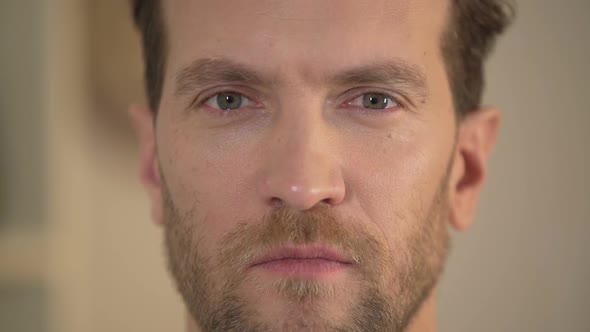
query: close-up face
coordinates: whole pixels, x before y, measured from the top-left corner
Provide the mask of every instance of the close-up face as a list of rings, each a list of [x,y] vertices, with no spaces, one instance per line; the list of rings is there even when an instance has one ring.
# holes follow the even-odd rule
[[[200,1],[179,0],[163,2],[163,19],[166,29],[167,53],[159,108],[143,112],[142,178],[151,194],[154,219],[164,227],[169,266],[195,327],[203,331],[403,331],[432,295],[449,247],[448,227],[465,228],[469,224],[484,172],[483,161],[489,150],[497,124],[497,114],[489,110],[475,120],[457,117],[440,43],[449,20],[449,2],[436,0],[401,1],[309,0],[287,1]]]

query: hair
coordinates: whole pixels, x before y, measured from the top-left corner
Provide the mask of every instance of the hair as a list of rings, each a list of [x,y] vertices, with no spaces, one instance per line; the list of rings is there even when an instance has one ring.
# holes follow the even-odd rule
[[[455,110],[459,118],[480,107],[484,85],[484,62],[493,49],[497,36],[503,33],[514,17],[514,5],[508,0],[451,0],[448,26],[441,36],[441,48],[446,67]],[[161,0],[132,0],[133,15],[135,23],[141,34],[144,54],[146,88],[149,105],[155,113],[158,109],[161,99],[167,53],[167,43]]]

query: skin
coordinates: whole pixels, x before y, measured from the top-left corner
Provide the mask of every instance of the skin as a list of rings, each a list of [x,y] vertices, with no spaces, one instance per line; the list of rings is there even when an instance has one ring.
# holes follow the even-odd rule
[[[130,111],[141,145],[140,177],[151,199],[153,219],[164,227],[171,271],[187,306],[187,331],[217,330],[201,314],[219,307],[225,290],[239,298],[248,317],[270,330],[333,330],[335,326],[354,327],[349,319],[373,285],[383,304],[372,309],[392,313],[391,323],[386,317],[381,328],[393,331],[435,331],[436,281],[442,269],[448,245],[448,226],[464,231],[472,223],[476,204],[486,173],[486,161],[494,143],[500,116],[495,108],[482,108],[457,121],[440,48],[440,36],[447,22],[448,1],[431,0],[409,1],[300,0],[296,1],[175,1],[165,1],[164,10],[169,49],[162,98],[157,114],[143,106],[132,106]],[[278,288],[275,276],[245,269],[246,251],[264,252],[263,241],[307,243],[320,242],[338,246],[348,241],[351,245],[342,247],[345,254],[358,253],[362,260],[352,268],[312,287],[300,279]],[[227,61],[247,68],[263,80],[243,82],[211,80],[194,86],[177,81],[189,66],[202,59]],[[391,62],[422,73],[422,86],[406,81],[388,85],[371,80],[360,83],[333,80],[345,71]],[[246,107],[223,114],[208,97],[225,90],[238,91],[252,100]],[[357,97],[370,92],[387,93],[400,104],[385,110],[367,110]],[[311,231],[306,234],[293,230],[294,225],[307,225]],[[289,218],[272,216],[279,209]],[[295,293],[296,284],[304,293]]]

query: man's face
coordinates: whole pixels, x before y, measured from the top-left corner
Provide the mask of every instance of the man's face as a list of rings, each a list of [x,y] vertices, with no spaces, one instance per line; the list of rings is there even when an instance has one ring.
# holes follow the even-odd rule
[[[458,172],[454,172],[457,131],[452,101],[439,42],[447,21],[448,1],[429,0],[409,1],[304,0],[292,1],[175,1],[164,1],[168,53],[163,92],[154,132],[153,184],[157,186],[154,202],[155,218],[164,225],[171,271],[193,319],[202,330],[273,331],[402,331],[430,293],[441,271],[448,243],[447,225]]]

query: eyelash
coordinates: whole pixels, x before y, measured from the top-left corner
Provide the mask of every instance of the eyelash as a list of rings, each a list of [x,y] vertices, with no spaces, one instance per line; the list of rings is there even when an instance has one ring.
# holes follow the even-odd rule
[[[202,97],[198,95],[191,104],[191,108],[199,109],[205,106],[208,101],[220,94],[225,93],[231,93],[240,95],[256,105],[260,105],[256,98],[251,98],[248,93],[240,91],[242,89],[237,89],[235,87],[231,88],[220,88],[213,91],[209,92]],[[211,113],[215,116],[226,117],[230,117],[243,115],[246,110],[242,110],[238,112],[234,110],[226,110],[218,108],[206,107],[208,108],[207,112]],[[260,109],[260,107],[256,107],[256,109]]]
[[[404,102],[400,101],[400,97],[396,96],[389,92],[385,92],[374,88],[367,88],[360,91],[357,87],[353,92],[347,92],[343,95],[352,95],[352,97],[346,98],[346,102],[340,103],[341,107],[349,109],[354,109],[364,115],[371,116],[385,116],[407,108]],[[395,103],[395,105],[384,109],[372,109],[360,106],[350,105],[354,100],[368,94],[373,94],[382,95]],[[222,93],[231,93],[238,94],[252,102],[256,105],[260,105],[256,98],[252,98],[246,93],[240,91],[240,89],[231,88],[221,89],[208,93],[203,98],[197,97],[191,104],[193,108],[201,108],[205,106],[208,101]],[[225,117],[230,117],[243,115],[248,109],[237,112],[234,110],[226,110],[218,108],[208,107],[207,112],[212,113],[216,116]],[[253,109],[250,105],[246,107],[241,107],[238,109],[247,108]],[[256,109],[260,109],[262,107],[253,107]]]
[[[349,95],[353,97],[346,97],[346,102],[339,104],[341,105],[345,105],[345,108],[352,108],[359,112],[363,113],[364,115],[375,116],[379,116],[390,115],[390,113],[394,113],[400,110],[407,109],[406,104],[401,100],[402,98],[396,94],[389,92],[376,88],[356,88],[345,93],[345,95]],[[349,105],[358,98],[362,97],[368,94],[372,94],[381,95],[385,97],[389,100],[395,103],[395,105],[384,109],[372,109],[361,106]]]

